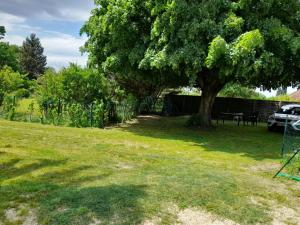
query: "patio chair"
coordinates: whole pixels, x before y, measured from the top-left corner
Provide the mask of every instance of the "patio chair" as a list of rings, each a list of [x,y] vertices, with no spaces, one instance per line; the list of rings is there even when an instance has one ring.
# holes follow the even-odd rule
[[[256,126],[255,125],[257,126],[258,122],[259,112],[258,111],[254,112],[248,114],[244,114],[243,121],[245,126],[246,123],[248,126],[248,123],[251,123],[252,126]]]

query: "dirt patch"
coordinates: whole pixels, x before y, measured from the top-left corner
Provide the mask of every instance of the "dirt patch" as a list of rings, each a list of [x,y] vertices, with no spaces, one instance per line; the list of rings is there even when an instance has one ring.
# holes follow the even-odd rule
[[[258,165],[250,167],[250,170],[256,172],[271,172],[275,173],[280,168],[280,164],[278,163],[263,163],[260,165]]]
[[[22,225],[38,225],[36,214],[33,210],[30,210],[26,216],[25,215],[24,221]]]
[[[101,221],[99,219],[95,218],[94,217],[92,223],[88,224],[91,225],[100,225],[101,223]]]
[[[15,222],[19,221],[20,218],[16,209],[14,208],[10,208],[12,209],[8,209],[5,211],[5,215],[6,219],[7,220],[12,223],[17,223]]]
[[[227,219],[221,218],[220,217],[201,209],[191,208],[180,210],[178,206],[174,204],[163,204],[164,213],[162,214],[167,214],[172,217],[174,216],[174,220],[173,225],[239,225],[233,221]],[[161,220],[160,218],[156,217],[156,218],[149,220],[143,221],[145,222],[141,225],[156,225],[160,224]]]
[[[134,168],[134,166],[129,164],[120,162],[120,164],[119,162],[116,166],[117,169],[125,170],[129,170]]]
[[[162,219],[156,218],[153,219],[144,221],[142,224],[143,225],[156,225],[160,224],[161,220]]]
[[[155,120],[161,119],[161,116],[155,115],[140,115],[136,118],[143,120],[144,120],[157,119]]]
[[[23,205],[17,208],[11,208],[6,210],[5,213],[5,219],[10,223],[16,223],[24,225],[38,225],[37,219],[35,211],[31,209],[25,213],[22,213],[22,211],[27,207]]]
[[[265,205],[270,209],[269,214],[272,219],[271,225],[276,225],[295,224],[300,224],[300,213],[295,210],[295,209],[285,206],[280,205],[280,204],[273,200],[272,201],[263,199],[264,198],[258,197],[251,197],[250,199],[252,203],[260,206],[264,206]]]
[[[270,212],[272,219],[273,217],[272,224],[275,225],[283,225],[287,224],[287,221],[290,224],[300,224],[300,217],[299,213],[294,210],[294,209],[283,206],[273,206],[271,212]]]
[[[178,220],[179,224],[188,225],[201,225],[199,224],[208,225],[237,225],[237,223],[227,219],[223,219],[216,216],[211,213],[207,212],[203,210],[193,209],[187,209],[180,211],[178,215]]]
[[[123,142],[119,144],[124,145],[127,147],[137,149],[141,148],[145,149],[149,149],[150,147],[150,146],[146,144],[142,144],[138,142],[126,141]]]

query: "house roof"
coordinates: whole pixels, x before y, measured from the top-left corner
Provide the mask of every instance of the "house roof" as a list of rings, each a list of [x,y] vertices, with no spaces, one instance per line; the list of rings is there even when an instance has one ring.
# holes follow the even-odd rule
[[[292,93],[292,94],[289,95],[291,99],[295,101],[300,100],[300,90],[296,90],[298,91]]]

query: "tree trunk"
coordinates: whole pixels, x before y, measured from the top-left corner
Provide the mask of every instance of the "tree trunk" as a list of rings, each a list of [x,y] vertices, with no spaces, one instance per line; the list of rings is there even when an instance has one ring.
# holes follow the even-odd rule
[[[212,125],[212,118],[211,113],[212,115],[212,109],[215,99],[217,95],[220,90],[214,90],[204,89],[202,90],[202,94],[199,112],[199,118],[200,124],[198,124],[202,127],[211,127]]]
[[[207,128],[212,126],[212,110],[215,99],[220,90],[223,88],[226,82],[222,81],[218,78],[217,74],[208,73],[208,74],[203,75],[199,80],[199,82],[202,94],[200,106],[198,115],[199,117],[199,124],[202,128],[203,127]]]

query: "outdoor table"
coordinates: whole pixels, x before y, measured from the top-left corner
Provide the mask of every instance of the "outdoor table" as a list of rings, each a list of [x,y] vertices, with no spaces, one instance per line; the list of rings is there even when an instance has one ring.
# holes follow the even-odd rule
[[[240,125],[240,121],[244,121],[243,120],[244,113],[226,113],[222,112],[222,114],[221,112],[217,120],[217,125],[220,118],[221,119],[222,119],[224,125],[224,122],[225,118],[229,118],[234,119],[236,118],[238,123],[238,127]]]

